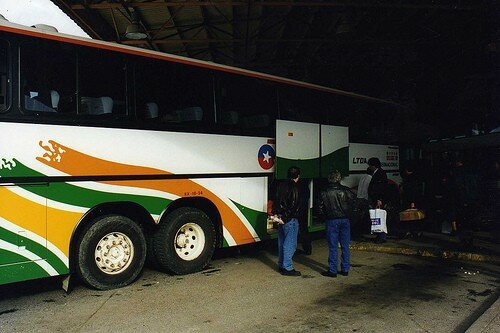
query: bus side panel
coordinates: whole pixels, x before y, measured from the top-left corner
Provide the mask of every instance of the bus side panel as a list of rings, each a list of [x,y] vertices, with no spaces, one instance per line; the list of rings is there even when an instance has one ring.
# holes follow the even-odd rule
[[[215,195],[217,199],[208,197],[216,206],[221,215],[223,228],[224,246],[232,246],[246,244],[256,242],[268,238],[267,231],[267,191],[268,177],[251,177],[249,178],[202,179],[196,181]]]
[[[49,258],[46,247],[46,200],[43,195],[47,190],[46,184],[18,185],[0,185],[0,284],[58,275]],[[15,163],[8,163],[4,161],[0,173],[5,174],[15,168]],[[37,189],[42,195],[33,195],[30,190]]]

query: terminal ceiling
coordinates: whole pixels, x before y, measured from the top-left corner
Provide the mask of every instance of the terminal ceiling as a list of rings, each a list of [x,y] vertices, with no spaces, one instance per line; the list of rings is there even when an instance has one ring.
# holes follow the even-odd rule
[[[492,111],[497,103],[494,96],[498,80],[492,77],[500,65],[495,59],[498,55],[500,29],[497,25],[499,9],[495,1],[480,0],[444,1],[420,0],[399,1],[389,0],[370,1],[365,0],[328,1],[200,0],[169,1],[151,0],[52,0],[93,38],[129,45],[265,72],[394,101],[403,105],[409,120],[418,125],[418,133],[432,136],[439,132],[460,135],[471,122],[490,123],[498,120]],[[135,19],[148,36],[142,40],[126,39],[125,30]]]

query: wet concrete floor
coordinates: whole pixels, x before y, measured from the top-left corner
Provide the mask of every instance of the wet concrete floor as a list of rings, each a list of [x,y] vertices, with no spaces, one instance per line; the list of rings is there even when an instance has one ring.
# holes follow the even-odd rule
[[[354,332],[464,332],[498,297],[500,289],[500,267],[486,263],[464,262],[421,257],[357,251],[351,253],[352,268],[348,277],[326,278],[319,273],[327,268],[327,248],[325,240],[316,240],[313,245],[313,256],[297,254],[295,258],[296,268],[302,272],[302,277],[283,277],[277,271],[275,248],[250,247],[237,251],[227,250],[218,252],[210,267],[202,272],[185,276],[171,276],[147,268],[137,282],[124,288],[108,291],[97,291],[78,284],[68,295],[60,289],[58,278],[0,286],[0,332],[172,332],[177,331],[192,332]]]

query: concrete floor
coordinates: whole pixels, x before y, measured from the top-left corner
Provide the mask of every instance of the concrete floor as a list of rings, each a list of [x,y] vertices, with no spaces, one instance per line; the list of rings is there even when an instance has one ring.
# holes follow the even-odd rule
[[[175,332],[334,332],[464,332],[498,297],[500,289],[500,267],[483,263],[466,262],[420,257],[356,251],[352,252],[352,270],[348,277],[340,276],[334,279],[321,276],[320,272],[326,268],[327,248],[324,240],[316,240],[313,245],[313,256],[296,255],[296,268],[302,271],[302,277],[284,277],[277,273],[276,253],[273,249],[247,250],[237,254],[233,251],[220,251],[210,267],[203,272],[185,276],[171,276],[147,269],[138,281],[125,288],[109,291],[97,291],[78,284],[69,295],[60,290],[57,279],[21,283],[0,287],[0,332]]]

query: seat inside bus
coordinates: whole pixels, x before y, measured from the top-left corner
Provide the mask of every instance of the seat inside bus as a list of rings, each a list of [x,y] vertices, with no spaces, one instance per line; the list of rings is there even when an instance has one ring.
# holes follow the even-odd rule
[[[195,106],[194,107],[190,107],[178,110],[174,110],[173,113],[174,117],[180,122],[184,122],[201,121],[203,117],[203,111],[201,107]]]
[[[43,112],[57,112],[60,97],[59,93],[55,90],[51,90],[46,92],[40,91],[29,91],[25,92],[24,97],[24,105],[27,110]]]
[[[113,98],[105,96],[103,97],[81,97],[81,112],[86,114],[93,115],[99,115],[108,114],[112,113],[113,107]]]
[[[153,102],[149,102],[145,104],[145,109],[144,118],[147,119],[154,119],[158,118],[159,114],[159,108],[157,103]]]
[[[235,111],[227,111],[229,112],[224,112],[222,115],[221,123],[224,125],[237,125],[239,121],[239,113]]]

